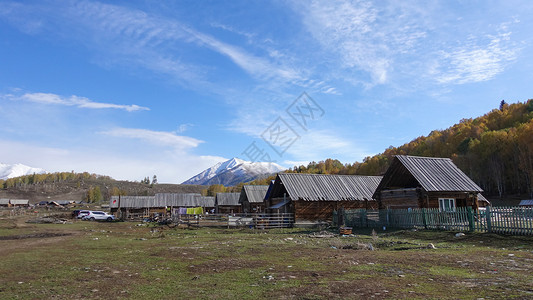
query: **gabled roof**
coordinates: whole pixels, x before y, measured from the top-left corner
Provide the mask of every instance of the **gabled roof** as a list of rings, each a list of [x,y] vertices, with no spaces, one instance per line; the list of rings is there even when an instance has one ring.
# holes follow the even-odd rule
[[[389,188],[415,188],[419,186],[428,192],[482,192],[483,190],[476,184],[453,163],[451,159],[447,158],[408,156],[396,155],[376,191],[377,192]]]
[[[241,191],[240,195],[239,202],[242,203],[246,200],[250,203],[263,203],[265,198],[265,196],[269,187],[268,185],[244,185],[242,190]]]
[[[216,202],[218,206],[238,206],[240,205],[239,201],[240,193],[217,193],[216,196]]]
[[[282,173],[277,176],[270,198],[283,196],[282,186],[283,186],[291,200],[320,201],[330,201],[353,200],[358,201],[369,200],[373,200],[372,196],[382,177],[378,176],[339,175],[312,174],[291,173]]]

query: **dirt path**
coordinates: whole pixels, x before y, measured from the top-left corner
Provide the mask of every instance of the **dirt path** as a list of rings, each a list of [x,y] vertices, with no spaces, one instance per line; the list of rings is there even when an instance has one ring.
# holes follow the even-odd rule
[[[23,233],[15,235],[0,236],[0,255],[3,256],[15,251],[20,252],[26,249],[30,250],[42,246],[46,246],[56,244],[72,238],[78,235],[82,234],[82,232],[69,229],[54,228],[53,230],[49,230],[42,228],[40,228],[34,224],[29,224],[25,222],[34,216],[28,216],[26,217],[21,217],[9,219],[7,223],[9,224],[7,228],[14,230],[18,230],[22,229]]]

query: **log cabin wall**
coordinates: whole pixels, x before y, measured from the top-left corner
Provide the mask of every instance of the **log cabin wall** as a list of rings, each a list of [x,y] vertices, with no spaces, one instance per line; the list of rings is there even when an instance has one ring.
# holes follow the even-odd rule
[[[218,212],[216,213],[223,214],[236,213],[240,213],[242,212],[242,208],[239,204],[239,206],[218,206]]]
[[[407,188],[405,189],[397,189],[385,190],[381,191],[378,195],[379,201],[379,205],[381,209],[398,209],[415,208],[424,207],[423,199],[421,196],[420,190],[413,188]]]
[[[320,220],[325,221],[332,221],[333,211],[342,208],[347,209],[377,209],[377,201],[307,201],[299,200],[292,202],[296,221],[300,221],[304,220],[309,221],[316,221]]]

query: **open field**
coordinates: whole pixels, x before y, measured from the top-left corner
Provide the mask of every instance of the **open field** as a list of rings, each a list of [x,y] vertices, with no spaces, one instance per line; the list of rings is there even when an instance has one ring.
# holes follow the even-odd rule
[[[293,299],[369,298],[380,299],[402,299],[409,298],[470,299],[533,298],[533,237],[511,237],[488,234],[469,234],[456,238],[454,232],[418,231],[379,232],[374,236],[369,231],[355,232],[355,236],[346,237],[298,229],[259,231],[248,229],[192,229],[140,226],[135,223],[98,223],[77,221],[65,224],[28,224],[22,218],[0,218],[0,299],[74,299],[78,298],[127,299],[185,298],[200,299],[245,299],[268,298]],[[436,248],[427,247],[431,242]]]

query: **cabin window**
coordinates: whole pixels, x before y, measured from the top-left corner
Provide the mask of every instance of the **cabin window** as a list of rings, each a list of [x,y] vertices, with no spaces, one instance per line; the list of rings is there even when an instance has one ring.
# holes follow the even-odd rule
[[[439,198],[439,207],[441,211],[455,211],[455,207],[456,207],[454,198]]]

